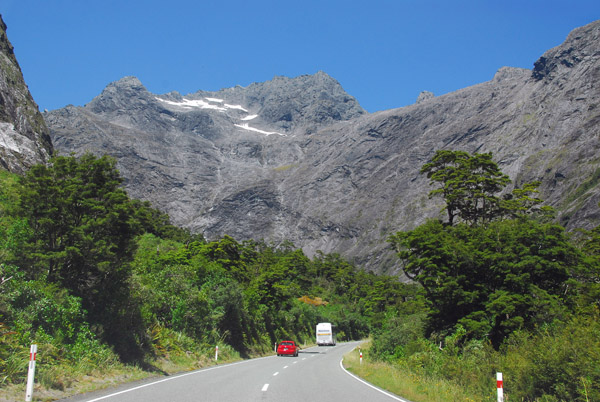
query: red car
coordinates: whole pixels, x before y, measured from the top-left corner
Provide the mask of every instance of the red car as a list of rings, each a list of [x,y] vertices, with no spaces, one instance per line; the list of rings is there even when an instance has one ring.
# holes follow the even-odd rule
[[[299,356],[298,355],[299,347],[294,343],[296,342],[292,341],[286,340],[287,341],[282,341],[278,344],[277,349],[277,356],[286,355],[291,355],[295,357]]]

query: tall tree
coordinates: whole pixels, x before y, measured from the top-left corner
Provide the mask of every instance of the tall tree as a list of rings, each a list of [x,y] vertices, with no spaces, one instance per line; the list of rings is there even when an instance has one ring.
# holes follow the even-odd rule
[[[563,228],[555,224],[541,224],[532,219],[497,220],[486,226],[469,226],[463,223],[451,226],[432,220],[411,231],[398,233],[390,237],[390,241],[398,251],[406,275],[422,285],[431,308],[428,327],[430,333],[449,333],[460,323],[472,337],[490,339],[498,346],[508,334],[517,329],[533,327],[540,323],[550,321],[560,313],[567,293],[570,274],[581,264],[581,255],[571,243]]]
[[[463,221],[473,224],[490,221],[502,213],[501,204],[501,199],[495,195],[511,182],[507,175],[503,174],[498,167],[492,160],[492,153],[470,155],[463,151],[438,150],[430,163],[422,166],[421,173],[426,173],[432,184],[438,183],[439,187],[429,193],[430,197],[440,194],[445,199],[449,225],[453,224],[456,217],[460,217]]]
[[[439,183],[439,187],[431,192],[430,196],[441,194],[446,202],[449,225],[434,219],[410,231],[397,233],[388,238],[398,252],[405,274],[422,285],[431,308],[429,332],[448,332],[460,324],[474,337],[489,337],[497,345],[513,330],[551,319],[560,309],[567,288],[566,284],[572,272],[576,271],[581,262],[581,255],[571,244],[562,227],[527,217],[528,213],[538,207],[542,200],[534,197],[539,183],[530,183],[500,198],[496,195],[510,182],[491,159],[491,154],[470,155],[461,151],[437,151],[432,161],[422,167],[421,172],[427,174],[433,184]]]
[[[129,263],[132,259],[139,226],[134,218],[135,210],[124,190],[120,187],[122,180],[115,166],[115,160],[106,156],[97,158],[89,153],[78,158],[74,156],[52,158],[49,165],[37,165],[31,168],[22,179],[23,191],[20,201],[20,209],[32,229],[32,236],[23,253],[21,267],[28,267],[29,276],[35,278],[45,278],[49,281],[60,284],[82,300],[83,306],[88,312],[90,321],[95,322],[103,332],[114,326],[119,313],[128,310],[122,305],[127,303],[127,280],[130,274]]]

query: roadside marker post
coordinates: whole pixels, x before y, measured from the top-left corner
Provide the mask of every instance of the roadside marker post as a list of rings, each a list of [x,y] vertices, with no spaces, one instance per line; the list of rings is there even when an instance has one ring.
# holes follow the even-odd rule
[[[26,389],[26,394],[25,401],[28,402],[32,401],[32,397],[34,384],[34,379],[35,369],[37,354],[37,344],[32,344],[30,350],[30,356],[28,373]]]
[[[360,360],[360,364],[362,364],[363,359],[363,355],[361,350],[359,348]]]
[[[502,373],[498,372],[497,375],[497,401],[500,402],[504,402],[503,389],[503,378]]]
[[[215,349],[215,361],[218,361],[218,344]]]

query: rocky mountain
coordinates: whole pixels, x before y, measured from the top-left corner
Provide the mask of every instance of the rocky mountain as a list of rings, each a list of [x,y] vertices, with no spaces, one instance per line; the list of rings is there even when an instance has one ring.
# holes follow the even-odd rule
[[[34,101],[25,82],[19,65],[14,54],[13,47],[8,39],[6,33],[7,27],[0,15],[0,166],[6,170],[21,173],[34,164],[46,162],[52,152],[52,147],[49,130],[37,105]]]
[[[495,159],[516,185],[535,180],[541,180],[541,197],[558,210],[560,221],[569,228],[589,228],[600,223],[600,151],[600,21],[574,30],[562,45],[548,51],[535,62],[532,70],[503,67],[489,81],[438,97],[424,91],[412,106],[369,114],[333,79],[323,72],[294,78],[276,77],[271,81],[211,92],[152,94],[135,78],[129,76],[107,86],[101,94],[83,107],[70,106],[44,114],[55,146],[62,154],[90,152],[115,156],[131,197],[152,201],[155,206],[169,213],[173,222],[204,234],[209,239],[228,234],[239,240],[254,238],[276,243],[288,239],[311,255],[318,251],[337,252],[372,270],[397,272],[396,261],[384,240],[393,232],[414,227],[431,216],[441,216],[442,201],[427,199],[431,188],[419,169],[440,149],[457,149],[473,152],[493,152]]]

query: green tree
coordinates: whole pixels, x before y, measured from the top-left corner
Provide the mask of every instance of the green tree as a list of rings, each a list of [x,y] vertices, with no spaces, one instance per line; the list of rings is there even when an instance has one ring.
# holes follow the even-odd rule
[[[560,316],[564,309],[564,298],[568,289],[567,284],[571,272],[577,269],[581,261],[581,255],[571,243],[563,228],[555,224],[542,224],[530,219],[496,221],[486,226],[473,227],[463,224],[448,226],[434,219],[411,231],[397,233],[389,238],[396,248],[406,275],[422,285],[431,308],[428,325],[429,333],[450,333],[460,323],[472,337],[482,338],[489,337],[497,347],[512,331],[522,328],[529,329]]]
[[[135,218],[141,226],[143,232],[153,234],[163,239],[169,239],[178,241],[183,243],[198,242],[204,243],[205,241],[201,234],[192,234],[188,229],[184,229],[176,226],[171,223],[169,215],[151,206],[150,202],[146,201],[141,201],[133,199],[131,201],[133,205],[135,213]]]
[[[579,296],[576,302],[576,308],[580,311],[590,312],[594,313],[600,311],[600,226],[588,231],[582,231],[583,233],[579,240],[578,244],[584,255],[584,261],[579,270],[574,273],[574,284],[578,289]]]
[[[571,274],[580,270],[582,256],[572,244],[561,226],[547,222],[547,210],[539,207],[541,200],[535,196],[539,182],[529,183],[500,198],[496,196],[510,181],[492,160],[490,153],[470,155],[461,151],[438,151],[431,162],[422,167],[421,172],[427,174],[432,184],[439,183],[439,187],[431,192],[430,196],[441,194],[446,202],[449,225],[433,219],[413,230],[392,235],[389,239],[398,252],[405,274],[422,285],[431,308],[427,331],[448,334],[460,326],[466,329],[469,336],[480,338],[489,337],[497,347],[513,331],[520,328],[530,328],[541,322],[548,322],[561,313]],[[536,210],[542,212],[543,219],[527,215]],[[454,222],[457,216],[461,222]]]
[[[429,193],[430,197],[440,194],[445,199],[449,225],[452,225],[457,217],[468,223],[473,224],[489,222],[501,214],[501,199],[495,195],[511,182],[507,175],[503,174],[493,161],[491,153],[469,155],[463,151],[439,150],[431,161],[422,167],[421,173],[426,173],[432,184],[439,183],[439,187]]]
[[[105,337],[121,344],[124,350],[130,349],[131,324],[135,322],[130,315],[133,311],[128,294],[127,281],[130,275],[130,265],[135,247],[135,237],[139,232],[139,224],[134,217],[135,209],[121,186],[122,180],[115,166],[115,160],[106,156],[97,158],[89,153],[78,158],[73,156],[52,158],[49,165],[37,165],[32,167],[21,180],[23,189],[20,200],[20,211],[33,231],[17,266],[27,267],[28,278],[44,279],[65,287],[72,295],[79,297],[97,331]],[[125,337],[121,332],[123,325],[128,329]]]
[[[233,278],[239,282],[244,283],[248,283],[250,279],[250,274],[248,270],[247,262],[244,256],[244,251],[248,251],[232,237],[226,235],[219,241],[214,241],[207,244],[205,248],[205,252],[207,257],[221,265],[229,274]]]

